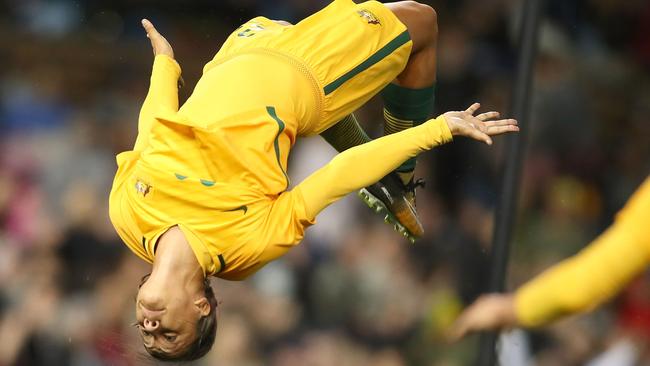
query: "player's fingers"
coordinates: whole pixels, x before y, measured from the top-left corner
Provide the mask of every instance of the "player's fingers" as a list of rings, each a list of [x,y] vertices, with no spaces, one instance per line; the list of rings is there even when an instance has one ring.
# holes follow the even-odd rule
[[[483,132],[477,128],[475,127],[476,128],[472,128],[467,131],[467,137],[473,138],[473,139],[484,142],[489,145],[492,145],[492,140],[489,136],[489,135]]]
[[[517,132],[519,131],[519,127],[515,125],[506,125],[502,126],[494,126],[488,127],[486,132],[487,134],[492,136],[501,134],[509,132]]]
[[[492,119],[499,118],[500,114],[500,113],[495,111],[492,111],[488,112],[482,113],[476,116],[479,119],[483,121],[484,121]]]
[[[142,19],[142,24],[149,38],[160,35],[152,23],[147,19]]]
[[[480,103],[473,103],[473,104],[469,106],[465,111],[473,115],[480,107]]]
[[[459,341],[466,336],[480,329],[478,325],[475,310],[473,307],[469,307],[462,313],[460,315],[448,330],[446,333],[446,337],[448,341],[453,342]]]
[[[509,132],[518,132],[519,128],[516,120],[512,119],[505,119],[501,120],[485,122],[483,125],[487,127],[485,132],[489,135],[496,135]]]
[[[445,337],[448,341],[453,343],[457,342],[465,336],[468,332],[468,328],[467,323],[462,315],[456,322],[454,322],[450,329],[446,332]]]
[[[488,121],[484,122],[484,125],[488,127],[499,126],[513,125],[517,127],[518,123],[515,119],[500,119],[502,120],[498,120]]]
[[[147,33],[154,29],[155,29],[152,23],[147,19],[143,19],[142,18],[141,23],[143,27]]]

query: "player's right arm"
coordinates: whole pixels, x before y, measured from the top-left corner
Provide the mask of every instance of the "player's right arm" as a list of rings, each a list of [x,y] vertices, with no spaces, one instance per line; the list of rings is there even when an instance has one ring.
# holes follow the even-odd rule
[[[173,49],[166,39],[158,32],[150,21],[143,19],[142,24],[151,42],[154,55],[155,56],[152,71],[149,90],[141,109],[139,117],[138,128],[138,136],[134,148],[135,151],[140,151],[147,147],[151,126],[155,120],[155,116],[161,111],[174,112],[178,112],[178,88],[181,71],[180,67],[174,59]]]
[[[322,209],[351,192],[375,183],[392,171],[409,158],[413,157],[422,152],[451,141],[453,136],[466,136],[491,145],[492,141],[490,136],[518,131],[517,122],[512,119],[493,120],[499,117],[499,112],[489,112],[473,116],[481,104],[475,103],[466,110],[458,112],[448,112],[421,125],[398,132],[349,149],[336,156],[333,160],[300,183],[294,190],[299,190],[304,200],[305,208],[308,218],[313,219]]]
[[[545,325],[563,316],[591,310],[617,293],[635,277],[645,270],[650,262],[650,227],[648,219],[650,215],[650,179],[649,177],[630,199],[624,208],[617,216],[615,223],[586,248],[575,256],[559,263],[523,286],[513,294],[492,294],[483,296],[472,305],[461,315],[452,328],[451,338],[458,339],[471,332],[518,326],[533,327]]]

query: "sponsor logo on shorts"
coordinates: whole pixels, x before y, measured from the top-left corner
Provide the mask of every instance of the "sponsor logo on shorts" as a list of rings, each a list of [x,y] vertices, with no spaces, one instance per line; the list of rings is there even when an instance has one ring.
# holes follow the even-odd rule
[[[356,12],[363,18],[369,23],[367,24],[374,24],[381,25],[381,23],[379,19],[371,12],[367,10],[363,9]]]
[[[145,197],[151,192],[152,187],[148,184],[140,180],[137,180],[135,184],[135,188],[138,193]]]

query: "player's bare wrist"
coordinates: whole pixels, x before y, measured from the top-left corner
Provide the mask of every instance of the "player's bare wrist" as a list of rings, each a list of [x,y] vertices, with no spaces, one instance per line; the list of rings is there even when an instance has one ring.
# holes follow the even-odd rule
[[[457,122],[454,117],[449,115],[450,113],[451,112],[447,112],[439,117],[440,118],[445,122],[448,128],[452,135],[452,136],[456,136],[460,134],[460,130]]]
[[[510,294],[500,295],[500,300],[502,303],[500,307],[501,311],[498,315],[501,319],[503,324],[507,327],[514,327],[518,325],[516,309],[515,299],[514,295]]]
[[[161,55],[166,56],[172,59],[174,59],[174,53],[166,50],[161,50],[163,51],[155,51],[155,56],[157,56]]]
[[[161,68],[161,67],[165,70],[170,71],[180,76],[181,72],[181,68],[177,61],[174,58],[167,55],[160,54],[154,57],[154,67]]]

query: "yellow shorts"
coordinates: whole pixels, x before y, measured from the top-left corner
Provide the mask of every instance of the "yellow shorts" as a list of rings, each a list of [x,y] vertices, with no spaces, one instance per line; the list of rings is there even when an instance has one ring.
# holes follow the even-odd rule
[[[285,26],[263,17],[257,17],[244,24],[231,34],[213,60],[204,67],[206,71],[228,59],[257,50],[267,50],[281,54],[314,80],[313,87],[301,93],[308,99],[312,93],[316,101],[314,108],[320,109],[316,118],[299,122],[297,129],[300,135],[311,135],[320,133],[360,107],[399,75],[406,66],[411,51],[412,43],[407,29],[389,9],[377,1],[356,4],[349,0],[334,0],[330,5],[295,25]],[[257,73],[273,73],[273,68],[268,69],[260,65],[259,69],[253,70],[249,68],[241,72],[240,78],[255,78]],[[263,85],[264,92],[287,95],[287,85]]]

